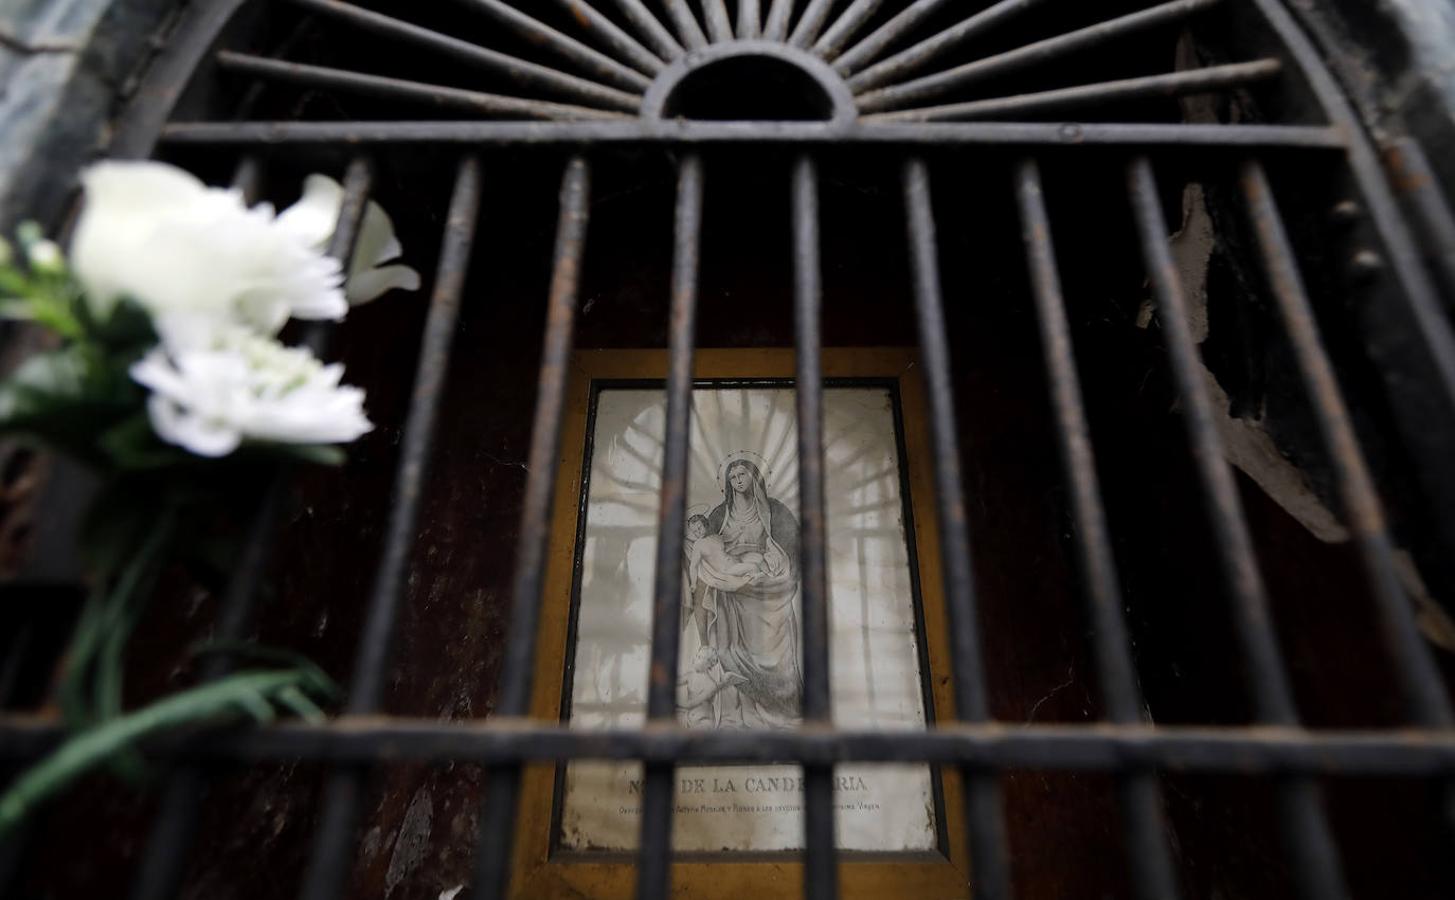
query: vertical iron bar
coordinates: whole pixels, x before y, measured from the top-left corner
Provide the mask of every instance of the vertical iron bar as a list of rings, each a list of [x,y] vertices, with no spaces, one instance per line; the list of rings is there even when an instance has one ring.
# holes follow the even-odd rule
[[[949,352],[945,325],[928,167],[920,158],[909,158],[903,169],[908,234],[922,366],[927,387],[940,537],[958,718],[967,722],[984,722],[990,719],[986,689],[960,461]],[[983,769],[964,768],[973,894],[980,900],[1007,900],[1011,896],[1008,853],[1001,808],[1000,788],[996,775]]]
[[[761,28],[761,12],[759,0],[739,0],[737,26],[737,35],[739,39],[754,39],[759,36]]]
[[[665,0],[667,11],[681,41],[689,51],[707,47],[707,40],[687,0]]]
[[[685,157],[679,168],[670,323],[670,348],[664,453],[659,511],[647,711],[649,721],[674,721],[681,633],[682,579],[682,556],[688,470],[699,251],[702,211],[702,165],[696,154]],[[674,766],[667,763],[647,765],[644,792],[637,893],[642,900],[667,897],[670,884]]]
[[[788,34],[790,20],[794,5],[794,0],[772,0],[763,30],[763,38],[770,41],[784,42]]]
[[[792,31],[788,41],[792,46],[807,47],[818,37],[836,0],[810,0]]]
[[[1185,408],[1184,421],[1225,588],[1233,601],[1235,633],[1248,666],[1249,688],[1256,719],[1264,725],[1297,726],[1296,709],[1273,629],[1265,587],[1259,571],[1233,475],[1223,454],[1197,348],[1192,337],[1186,303],[1167,241],[1168,234],[1151,162],[1141,155],[1130,163],[1128,178],[1132,207],[1179,396]],[[1305,779],[1293,779],[1277,785],[1281,826],[1295,858],[1301,892],[1309,899],[1348,896],[1335,845],[1313,785]]]
[[[1141,721],[1141,701],[1121,607],[1121,591],[1097,477],[1093,446],[1080,385],[1039,168],[1034,159],[1026,159],[1016,168],[1017,193],[1043,353],[1057,426],[1058,448],[1066,480],[1071,490],[1078,556],[1093,625],[1093,641],[1101,691],[1109,719],[1116,724],[1135,724]],[[1179,890],[1164,830],[1160,792],[1153,772],[1137,772],[1118,777],[1127,842],[1126,849],[1140,899],[1177,898]]]
[[[1363,456],[1321,336],[1293,251],[1262,165],[1252,160],[1243,163],[1241,178],[1265,269],[1333,470],[1347,526],[1354,537],[1380,616],[1410,717],[1418,725],[1435,729],[1452,725],[1451,707],[1443,688],[1443,682],[1427,644],[1419,632],[1412,605],[1404,594],[1394,565],[1393,546],[1384,512]]]
[[[501,685],[495,709],[498,717],[519,718],[529,713],[541,597],[562,422],[564,415],[581,263],[589,217],[589,166],[581,156],[574,156],[565,167],[560,193],[560,210],[535,411],[512,594],[510,629],[506,639]],[[482,898],[501,897],[506,890],[514,835],[520,766],[510,765],[490,768],[476,854],[474,894]]]
[[[205,768],[195,763],[187,763],[167,780],[132,888],[132,900],[165,900],[178,894],[194,838],[206,787]],[[271,549],[283,491],[281,476],[268,490],[252,521],[247,538],[223,598],[214,637],[217,642],[236,642],[244,639],[251,620],[254,601]],[[225,656],[213,655],[204,661],[198,681],[210,681],[225,675],[229,667]]]
[[[403,436],[385,542],[362,633],[359,639],[345,712],[356,715],[374,712],[379,705],[388,664],[392,632],[405,585],[410,552],[414,544],[419,508],[460,302],[474,239],[480,199],[480,162],[471,155],[460,162],[449,207],[446,229],[423,335]],[[347,878],[353,834],[362,800],[366,770],[358,766],[336,769],[327,781],[315,843],[301,894],[307,900],[328,900],[339,895]]]
[[[684,49],[641,0],[615,0],[616,6],[628,21],[665,59],[673,60],[683,55]]]
[[[821,349],[822,294],[817,169],[808,155],[799,157],[793,167],[792,208],[794,234],[796,381],[801,540],[801,588],[803,636],[803,717],[805,724],[829,725],[831,718],[829,627],[830,604],[826,573],[826,528],[824,487],[823,400]],[[838,896],[834,833],[833,766],[805,765],[805,897],[811,900],[830,900]]]
[[[1151,165],[1145,157],[1137,157],[1129,167],[1129,180],[1133,209],[1177,389],[1185,410],[1183,417],[1214,540],[1222,580],[1234,600],[1237,633],[1251,673],[1250,690],[1258,718],[1270,724],[1290,725],[1296,722],[1292,692],[1284,674],[1273,633],[1265,587],[1259,571],[1233,476],[1224,458],[1210,400],[1204,385],[1200,358],[1190,330],[1188,313],[1177,271],[1166,241],[1168,234]]]
[[[132,900],[165,900],[179,891],[198,822],[205,788],[204,770],[197,764],[186,764],[167,781],[132,888]],[[244,640],[253,618],[253,607],[273,545],[272,541],[284,494],[284,474],[270,484],[252,520],[242,551],[221,601],[213,640],[224,643]],[[326,252],[347,268],[372,188],[373,170],[366,157],[357,157],[350,161],[343,180],[343,195],[335,227]],[[241,161],[231,182],[249,204],[255,201],[262,186],[262,163],[251,154]],[[231,667],[226,656],[214,655],[203,660],[198,675],[200,683],[224,677]],[[325,323],[311,323],[304,340],[316,353],[321,353],[328,327]]]

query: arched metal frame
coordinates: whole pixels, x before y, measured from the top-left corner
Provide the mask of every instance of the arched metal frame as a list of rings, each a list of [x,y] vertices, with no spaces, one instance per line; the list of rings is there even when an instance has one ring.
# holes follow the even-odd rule
[[[527,96],[511,97],[218,51],[218,39],[246,0],[195,0],[146,76],[113,139],[113,156],[143,158],[163,144],[243,153],[239,181],[250,178],[249,152],[271,145],[458,145],[460,156],[395,484],[395,501],[343,717],[324,726],[281,725],[218,741],[174,741],[158,751],[235,760],[312,759],[334,762],[303,896],[316,900],[340,895],[363,794],[363,767],[380,759],[473,760],[491,767],[477,857],[476,897],[504,893],[521,765],[532,760],[629,759],[647,762],[639,895],[660,898],[669,890],[672,769],[677,763],[798,759],[807,771],[806,896],[836,895],[830,775],[836,762],[915,760],[964,768],[974,895],[989,900],[1012,896],[996,774],[1010,767],[1115,773],[1131,866],[1140,897],[1177,896],[1153,772],[1166,769],[1275,775],[1285,837],[1305,896],[1348,895],[1314,776],[1322,774],[1455,776],[1455,737],[1448,699],[1395,572],[1392,543],[1262,161],[1270,155],[1340,156],[1365,213],[1355,228],[1386,264],[1392,285],[1365,324],[1370,344],[1398,348],[1380,359],[1389,384],[1419,385],[1403,424],[1436,509],[1455,510],[1455,486],[1439,465],[1451,457],[1449,429],[1421,429],[1430,410],[1455,412],[1455,340],[1432,278],[1371,141],[1314,48],[1278,0],[1235,0],[1257,23],[1269,56],[1247,62],[1001,98],[956,100],[958,91],[1150,28],[1187,20],[1218,0],[1180,0],[935,72],[932,63],[972,38],[1042,5],[1038,0],[1001,0],[920,38],[947,0],[919,0],[883,17],[878,0],[740,0],[732,17],[724,0],[664,0],[665,22],[641,0],[616,0],[611,16],[584,0],[557,0],[584,24],[578,39],[502,1],[475,0],[472,7],[538,47],[548,63],[514,57],[336,0],[287,0],[324,21],[414,43],[517,80]],[[672,728],[672,676],[651,687],[648,730],[589,734],[526,719],[537,617],[582,249],[588,224],[591,156],[618,143],[681,151],[672,291],[671,368],[658,568],[667,573],[679,556],[704,168],[693,148],[737,142],[798,150],[792,189],[804,544],[805,730],[775,734],[689,733]],[[831,728],[822,525],[819,229],[815,154],[840,145],[883,145],[900,159],[917,320],[929,400],[959,721],[893,737]],[[1110,722],[1096,727],[1026,726],[1008,730],[991,720],[986,695],[954,416],[927,150],[969,152],[990,146],[1014,150],[1016,192],[1094,637],[1099,682]],[[495,718],[464,724],[374,717],[406,570],[481,192],[480,153],[521,143],[570,149],[560,191],[560,220],[503,679]],[[1184,151],[1233,156],[1265,271],[1335,475],[1344,517],[1362,555],[1406,701],[1410,728],[1397,732],[1311,732],[1301,729],[1238,495],[1219,443],[1157,197],[1157,162]],[[1038,167],[1040,156],[1095,144],[1125,155],[1127,188],[1187,422],[1187,433],[1255,702],[1256,725],[1239,728],[1152,727],[1144,724]],[[174,122],[178,99],[209,64],[254,76],[466,110],[481,118],[360,122]],[[712,122],[663,119],[667,98],[684,76],[717,60],[762,55],[800,67],[822,87],[836,111],[827,122]],[[1234,90],[1271,79],[1295,79],[1314,124],[1150,124],[1096,120],[1104,106],[1121,100]],[[154,899],[175,893],[200,799],[201,769],[186,769],[169,783],[134,895]],[[225,602],[219,637],[244,634],[278,500],[267,502]],[[657,579],[652,667],[676,672],[677,579]],[[361,154],[347,169],[345,207],[331,253],[347,254],[371,188],[371,169]],[[6,756],[30,756],[55,745],[56,726],[13,717],[0,722]],[[1455,233],[1439,203],[1422,206],[1426,231]],[[1077,115],[1069,122],[1017,121],[1017,114]]]

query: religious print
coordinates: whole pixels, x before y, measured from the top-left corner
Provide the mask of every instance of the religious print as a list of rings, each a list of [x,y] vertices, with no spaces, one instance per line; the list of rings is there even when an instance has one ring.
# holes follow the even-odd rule
[[[681,560],[681,641],[675,710],[680,724],[691,729],[772,730],[799,728],[803,693],[799,500],[795,391],[783,382],[707,382],[694,388],[690,428],[687,510]],[[835,725],[846,728],[924,728],[929,709],[897,396],[893,382],[865,380],[826,386],[823,397],[832,702]],[[660,387],[611,382],[593,387],[588,420],[565,710],[571,728],[638,727],[644,722],[666,398]],[[674,846],[680,851],[786,851],[802,848],[802,776],[797,765],[680,766],[674,818]],[[908,852],[938,847],[940,814],[937,783],[928,765],[847,765],[836,768],[835,811],[839,846],[846,850]],[[562,769],[557,841],[563,851],[629,850],[637,845],[643,787],[640,763],[573,762]]]

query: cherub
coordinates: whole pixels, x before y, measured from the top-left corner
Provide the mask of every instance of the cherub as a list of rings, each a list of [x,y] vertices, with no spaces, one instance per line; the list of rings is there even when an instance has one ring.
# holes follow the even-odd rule
[[[680,720],[689,727],[714,724],[714,716],[710,704],[720,691],[729,686],[737,686],[748,682],[744,676],[723,670],[718,653],[711,646],[702,646],[697,651],[689,669],[680,675],[677,684],[677,713]]]

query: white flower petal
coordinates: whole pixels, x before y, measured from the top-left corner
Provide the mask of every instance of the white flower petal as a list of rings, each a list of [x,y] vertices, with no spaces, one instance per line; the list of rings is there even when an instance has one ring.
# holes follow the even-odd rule
[[[421,283],[420,275],[410,267],[401,265],[392,265],[363,272],[350,278],[346,286],[346,296],[350,304],[357,305],[369,302],[391,289],[418,290]]]
[[[350,442],[373,428],[363,411],[364,392],[357,387],[341,386],[342,365],[322,365],[307,349],[289,347],[236,326],[216,331],[209,344],[170,351],[158,347],[131,367],[132,378],[155,392],[149,399],[149,416],[159,436],[201,455],[212,456],[228,454],[243,440],[309,444]]]
[[[336,228],[338,217],[342,202],[343,192],[340,184],[327,176],[319,174],[311,174],[305,178],[301,199],[283,211],[277,218],[278,224],[296,235],[308,245],[320,251],[324,250]]]
[[[99,318],[107,317],[119,297],[130,296],[158,318],[175,313],[210,317],[221,323],[240,323],[266,334],[276,333],[290,316],[337,319],[346,312],[341,265],[322,254],[320,247],[332,230],[337,207],[337,186],[321,176],[305,185],[305,198],[278,218],[266,203],[247,209],[237,192],[208,188],[186,172],[157,163],[103,163],[85,172],[86,201],[73,244],[73,265]]]
[[[350,275],[398,257],[402,254],[402,247],[396,237],[392,220],[378,203],[371,201],[367,204],[350,264]]]
[[[182,447],[195,454],[206,457],[215,458],[228,455],[240,445],[242,437],[241,432],[224,422],[208,419],[186,410],[183,406],[159,395],[152,395],[148,400],[148,413],[154,429],[163,440]]]

